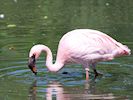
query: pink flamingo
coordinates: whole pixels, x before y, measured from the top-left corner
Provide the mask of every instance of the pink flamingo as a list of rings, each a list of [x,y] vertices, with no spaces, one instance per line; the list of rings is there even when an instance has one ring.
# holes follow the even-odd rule
[[[41,44],[36,45],[31,48],[29,55],[29,63],[28,65],[30,69],[31,69],[33,73],[37,74],[37,70],[35,64],[36,59],[38,58],[41,53],[42,52],[46,52],[47,56],[46,57],[46,65],[49,70],[49,71],[56,72],[60,70],[65,64],[70,63],[74,63],[81,64],[85,70],[86,72],[86,80],[90,79],[89,78],[89,74],[90,66],[92,66],[92,68],[94,71],[96,77],[98,74],[96,70],[96,63],[102,61],[108,61],[120,56],[126,55],[130,55],[130,50],[127,46],[120,43],[115,40],[109,36],[99,31],[90,29],[76,29],[65,34],[61,39],[59,43],[58,48],[56,60],[54,64],[52,62],[53,59],[51,50],[46,46]]]

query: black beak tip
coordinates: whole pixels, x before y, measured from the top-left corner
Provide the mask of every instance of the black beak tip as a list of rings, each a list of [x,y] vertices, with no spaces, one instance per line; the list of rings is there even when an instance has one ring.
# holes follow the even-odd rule
[[[31,66],[30,64],[28,65],[29,69],[31,69],[32,72],[36,75],[37,75],[37,72],[33,70],[32,64]]]

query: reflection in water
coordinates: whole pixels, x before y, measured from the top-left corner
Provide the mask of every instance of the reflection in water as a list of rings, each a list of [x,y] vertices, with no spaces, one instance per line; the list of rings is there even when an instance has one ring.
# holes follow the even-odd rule
[[[53,100],[53,98],[56,98],[56,100],[68,100],[69,97],[70,96],[64,93],[64,89],[62,87],[60,83],[56,82],[53,82],[49,84],[47,88],[47,89],[46,93],[47,91],[46,96],[46,100]]]
[[[75,88],[71,88],[69,87],[64,89],[62,85],[58,82],[57,81],[54,81],[50,82],[47,86],[46,90],[46,94],[44,94],[44,98],[47,100],[76,100],[76,99],[80,100],[97,99],[95,100],[99,99],[98,100],[106,99],[110,100],[115,99],[117,98],[111,93],[105,94],[96,94],[96,91],[95,82],[94,85],[91,85],[91,83],[85,82],[85,87],[84,89],[78,88],[77,87],[74,91],[73,89]],[[37,92],[37,80],[35,80],[29,90],[29,100],[37,100],[38,95],[37,94],[38,90]],[[74,92],[76,93],[73,93]]]
[[[36,97],[37,87],[36,83],[37,85],[37,81],[35,80],[29,90],[29,100],[36,100]]]

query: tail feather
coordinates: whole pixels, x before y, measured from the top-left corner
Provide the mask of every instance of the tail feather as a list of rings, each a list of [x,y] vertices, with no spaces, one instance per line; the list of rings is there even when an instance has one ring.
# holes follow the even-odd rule
[[[117,53],[118,53],[119,56],[119,53],[118,52],[120,51],[120,55],[130,55],[131,54],[131,50],[128,48],[128,46],[121,44],[120,42],[118,42],[116,40],[108,36],[108,35],[102,33],[103,33],[98,31],[97,33],[98,33],[104,37],[106,37],[106,38],[115,44],[116,44],[117,47],[120,49],[118,51],[117,50],[113,52],[117,52],[117,53],[113,53],[117,55]]]
[[[117,41],[117,45],[123,50],[122,53],[124,55],[130,55],[131,53],[131,51],[128,47],[128,46],[122,44],[118,42]]]
[[[104,34],[105,38],[106,37],[115,44],[117,45],[115,46],[117,46],[121,49],[120,52],[121,50],[121,55],[130,55],[131,54],[131,50],[127,47],[129,46],[124,45],[119,42],[118,42],[112,38],[111,39],[108,35]]]

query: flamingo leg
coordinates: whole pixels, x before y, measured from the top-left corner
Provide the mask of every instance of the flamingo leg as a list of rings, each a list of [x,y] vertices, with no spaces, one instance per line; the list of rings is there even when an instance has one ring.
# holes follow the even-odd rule
[[[96,68],[96,64],[92,64],[92,66],[95,76],[94,78],[95,80],[98,75],[102,75],[102,74],[97,72]]]
[[[86,78],[87,82],[89,79],[89,72],[90,71],[86,70]]]
[[[88,82],[89,78],[89,68],[85,68],[86,72],[86,79]]]
[[[93,69],[95,75],[95,79],[99,74],[96,69]]]
[[[93,69],[95,75],[94,79],[97,79],[95,78],[99,75],[96,69],[96,64],[93,63],[92,65],[92,69]]]

